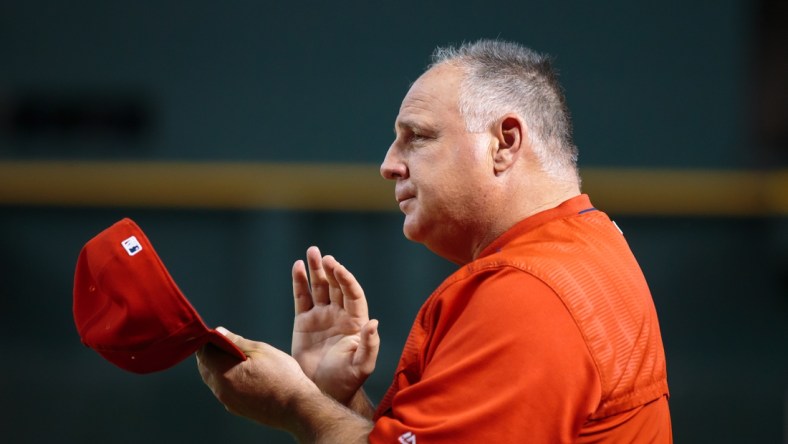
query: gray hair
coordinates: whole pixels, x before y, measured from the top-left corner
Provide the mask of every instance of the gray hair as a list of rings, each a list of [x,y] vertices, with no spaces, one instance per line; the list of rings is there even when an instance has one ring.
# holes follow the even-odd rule
[[[465,43],[458,47],[438,47],[433,54],[431,67],[447,62],[461,69],[464,75],[459,94],[459,109],[465,120],[467,130],[473,132],[486,131],[498,119],[510,111],[519,114],[526,122],[531,143],[544,171],[557,179],[579,180],[577,169],[578,151],[572,140],[571,118],[562,89],[548,57],[515,43],[496,40],[480,40],[473,43]]]

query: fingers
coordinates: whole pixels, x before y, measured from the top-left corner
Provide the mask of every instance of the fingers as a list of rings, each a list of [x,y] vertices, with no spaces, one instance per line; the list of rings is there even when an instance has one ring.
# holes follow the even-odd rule
[[[217,331],[226,337],[238,347],[243,352],[248,355],[254,352],[259,351],[261,343],[260,343],[246,339],[239,335],[233,333],[223,327],[220,326],[216,328],[216,332]]]
[[[346,311],[352,316],[366,319],[368,316],[368,308],[366,299],[362,288],[352,273],[343,266],[338,263],[333,274],[341,289],[343,297],[343,305]]]
[[[292,406],[295,401],[319,395],[319,389],[308,379],[294,359],[289,355],[266,343],[248,340],[221,328],[216,328],[249,356],[248,360],[240,362],[211,345],[206,345],[198,351],[197,358],[200,375],[219,401],[231,412],[274,427],[281,428],[288,423],[292,423]]]
[[[296,315],[307,311],[313,307],[313,303],[308,280],[305,264],[303,260],[299,260],[294,263],[292,270],[292,278],[294,303]]]
[[[308,311],[316,304],[325,305],[330,302],[330,297],[331,285],[323,265],[323,259],[318,248],[314,246],[307,248],[307,258],[306,263],[302,260],[297,260],[294,264],[292,270],[294,306],[296,315]]]
[[[342,267],[333,256],[328,255],[323,257],[323,265],[328,283],[329,283],[329,293],[330,303],[344,308],[344,296],[343,291],[335,275],[337,267]]]
[[[306,265],[301,259],[295,262],[292,270],[294,303],[296,315],[308,311],[315,305],[325,305],[330,304],[345,308],[351,316],[364,318],[368,317],[368,308],[365,296],[362,288],[354,276],[331,255],[321,256],[320,251],[316,246],[308,247]]]
[[[207,344],[196,351],[196,356],[199,372],[204,382],[215,392],[218,382],[216,379],[218,375],[223,375],[233,367],[239,363],[238,359],[231,356],[217,347],[211,344]]]
[[[312,300],[315,305],[319,304],[324,305],[330,303],[329,292],[329,285],[324,268],[320,250],[315,246],[310,246],[307,251],[307,260],[309,275],[309,280],[311,284],[311,290]]]
[[[369,375],[374,371],[380,345],[380,339],[378,331],[378,320],[371,320],[361,328],[359,346],[353,358],[353,364],[365,377]]]
[[[250,358],[246,361],[240,361],[235,357],[223,351],[214,345],[207,344],[196,351],[196,355],[199,372],[204,382],[214,390],[219,382],[216,377],[225,377],[237,367],[254,365],[252,361],[257,360],[268,360],[272,353],[278,352],[278,350],[266,343],[249,340],[239,335],[233,333],[222,327],[217,327],[216,330],[225,336]]]
[[[201,375],[203,371],[203,367],[210,372],[222,371],[230,368],[239,363],[239,360],[215,346],[209,344],[200,348],[196,353],[197,360],[201,370]],[[252,341],[246,339],[229,331],[223,327],[218,327],[215,329],[226,337],[248,356],[254,353],[259,353],[260,350],[259,343]]]

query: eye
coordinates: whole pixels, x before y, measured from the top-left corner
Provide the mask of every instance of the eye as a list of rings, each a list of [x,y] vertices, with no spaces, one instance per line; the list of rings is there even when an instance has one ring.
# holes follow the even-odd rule
[[[418,131],[414,131],[409,134],[409,141],[414,144],[423,143],[431,139],[432,139],[432,137],[428,135]]]
[[[433,132],[418,125],[402,124],[398,124],[395,128],[395,132],[398,139],[402,141],[402,143],[415,147],[420,146],[436,138]]]

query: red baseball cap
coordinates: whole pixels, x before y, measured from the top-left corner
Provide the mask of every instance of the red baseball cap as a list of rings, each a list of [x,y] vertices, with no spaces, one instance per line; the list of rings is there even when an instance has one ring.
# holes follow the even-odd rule
[[[73,296],[73,313],[77,329],[83,343],[120,368],[136,373],[151,373],[169,368],[180,362],[208,342],[244,361],[246,355],[227,338],[216,330],[209,329],[175,283],[144,233],[131,219],[125,218],[103,231],[85,244],[79,256],[75,273]]]

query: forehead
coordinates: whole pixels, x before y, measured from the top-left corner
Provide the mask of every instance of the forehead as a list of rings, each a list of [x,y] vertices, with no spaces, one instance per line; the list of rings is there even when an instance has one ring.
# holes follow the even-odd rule
[[[411,87],[402,102],[397,120],[397,126],[411,126],[418,123],[433,124],[444,122],[452,117],[459,117],[459,88],[462,77],[459,68],[444,64],[432,68],[423,74]]]

